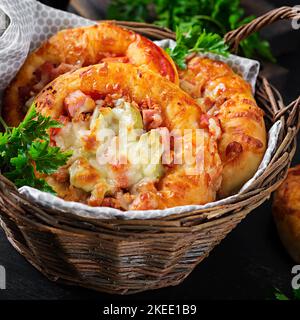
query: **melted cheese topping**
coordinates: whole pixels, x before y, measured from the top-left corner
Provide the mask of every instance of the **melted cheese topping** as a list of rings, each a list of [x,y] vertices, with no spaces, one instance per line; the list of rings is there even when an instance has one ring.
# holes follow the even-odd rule
[[[84,121],[74,119],[66,124],[54,138],[57,145],[63,150],[73,149],[73,155],[70,161],[69,173],[70,175],[70,184],[75,187],[91,193],[91,196],[99,200],[103,199],[105,195],[113,194],[122,188],[126,189],[133,192],[139,184],[146,182],[153,182],[163,175],[163,167],[161,163],[161,158],[163,151],[160,135],[157,130],[151,130],[145,133],[143,130],[143,122],[140,112],[134,105],[127,102],[122,99],[114,100],[114,108],[106,107],[102,107],[102,101],[97,100],[95,108],[91,117]]]

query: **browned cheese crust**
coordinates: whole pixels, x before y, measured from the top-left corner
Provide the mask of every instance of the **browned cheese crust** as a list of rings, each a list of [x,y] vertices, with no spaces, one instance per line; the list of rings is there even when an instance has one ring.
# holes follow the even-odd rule
[[[61,31],[51,37],[38,48],[28,56],[24,64],[5,92],[2,111],[3,117],[7,124],[13,126],[17,126],[24,117],[27,110],[24,105],[30,98],[34,96],[48,83],[61,74],[82,67],[99,63],[102,61],[119,61],[145,67],[160,74],[173,82],[178,83],[178,74],[174,63],[170,57],[162,49],[146,38],[139,35],[132,31],[119,27],[111,23],[100,23],[93,26],[74,28]]]
[[[300,165],[290,169],[288,175],[286,179],[276,191],[274,195],[273,204],[273,214],[281,240],[284,245],[292,258],[298,263],[300,263]]]
[[[266,150],[266,131],[263,116],[263,111],[258,107],[252,94],[250,85],[238,75],[225,63],[205,58],[195,57],[188,61],[187,69],[180,71],[179,75],[181,88],[188,93],[195,99],[203,111],[215,116],[220,122],[222,133],[218,146],[221,159],[224,167],[221,187],[219,191],[219,196],[222,197],[228,196],[237,192],[245,182],[249,180],[256,172]]]

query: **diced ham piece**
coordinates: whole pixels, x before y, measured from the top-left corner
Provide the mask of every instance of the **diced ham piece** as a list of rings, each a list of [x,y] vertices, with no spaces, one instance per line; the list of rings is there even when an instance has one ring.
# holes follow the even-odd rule
[[[142,112],[143,121],[145,128],[149,130],[151,129],[155,129],[161,126],[161,125],[163,121],[161,114],[161,111],[158,109],[143,109]]]
[[[69,114],[72,118],[80,114],[80,113],[91,112],[94,110],[95,106],[95,101],[90,97],[79,90],[76,90],[68,95],[64,100],[64,104]]]
[[[69,176],[69,171],[67,166],[61,166],[56,172],[52,174],[52,176],[57,182],[64,183],[69,182],[70,174]]]
[[[216,117],[211,117],[209,120],[209,124],[208,129],[209,127],[209,131],[215,138],[216,139],[220,139],[222,134],[222,132],[221,127],[219,119]]]
[[[232,141],[227,145],[225,153],[226,155],[226,161],[229,162],[234,160],[239,157],[242,153],[243,151],[243,147],[240,143],[236,141]]]
[[[57,77],[65,73],[76,69],[80,67],[80,65],[73,65],[64,63],[60,63],[57,67],[52,63],[48,61],[47,61],[38,68],[35,72],[36,75],[38,79],[38,83],[35,84],[33,88],[36,92],[40,91],[44,86]]]
[[[55,137],[61,130],[61,128],[50,128],[50,132],[49,133],[51,145],[55,146],[56,144]],[[67,117],[62,115],[58,118],[58,122],[63,123],[61,124],[65,125],[71,120]]]
[[[201,114],[199,124],[200,128],[205,129],[209,127],[209,121],[210,117],[205,113],[202,113],[204,114]]]

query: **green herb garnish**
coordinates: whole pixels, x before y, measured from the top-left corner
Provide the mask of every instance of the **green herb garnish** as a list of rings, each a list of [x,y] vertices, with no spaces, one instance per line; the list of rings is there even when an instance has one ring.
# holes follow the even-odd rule
[[[181,24],[191,23],[195,26],[197,25],[200,31],[199,35],[204,29],[208,33],[215,33],[222,37],[229,31],[235,29],[244,24],[249,22],[255,18],[255,16],[246,16],[244,10],[240,4],[240,0],[152,0],[112,0],[108,8],[107,15],[109,19],[125,20],[130,21],[130,20],[150,22],[170,29],[175,31],[177,27],[181,27]],[[259,56],[270,61],[276,61],[271,52],[269,43],[265,40],[262,40],[258,33],[254,33],[246,39],[241,41],[239,50],[242,55],[251,58]]]
[[[278,300],[284,301],[289,300],[300,300],[300,288],[298,289],[293,289],[293,296],[294,297],[290,298],[279,290],[279,289],[276,288],[276,290],[274,294],[277,301]]]
[[[29,110],[25,118],[18,127],[8,127],[0,116],[0,120],[5,130],[4,134],[0,132],[0,169],[2,174],[14,183],[18,187],[26,185],[48,192],[55,193],[53,189],[49,186],[45,180],[36,177],[35,170],[40,173],[48,175],[53,173],[61,166],[65,164],[72,153],[71,151],[62,152],[58,147],[50,146],[50,141],[48,129],[53,128],[59,128],[63,125],[49,117],[45,117],[37,113],[34,105],[32,105]]]
[[[203,52],[210,52],[221,55],[226,56],[229,54],[228,47],[224,42],[224,40],[217,34],[211,33],[207,33],[204,29],[203,33],[200,29],[199,26],[192,23],[185,23],[176,28],[176,46],[172,49],[167,49],[168,53],[180,68],[182,69],[186,68],[186,62],[185,62],[187,55],[194,52],[198,53]]]

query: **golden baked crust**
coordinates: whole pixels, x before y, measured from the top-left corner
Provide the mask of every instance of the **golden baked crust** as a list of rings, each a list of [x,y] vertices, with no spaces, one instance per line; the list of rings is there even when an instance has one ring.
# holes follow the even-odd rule
[[[289,169],[288,176],[274,194],[273,203],[273,214],[276,225],[282,242],[293,259],[298,263],[300,263],[300,165],[296,166],[296,167]]]
[[[82,67],[99,63],[102,61],[118,61],[131,63],[138,66],[143,65],[153,71],[157,72],[168,79],[173,82],[178,82],[178,74],[174,63],[170,57],[160,48],[151,41],[129,30],[117,26],[111,23],[100,23],[93,26],[75,28],[61,31],[47,40],[36,50],[29,55],[24,64],[6,91],[4,96],[3,117],[7,124],[14,126],[18,125],[23,118],[26,111],[24,105],[29,98],[35,95],[48,83],[61,74]]]
[[[263,116],[263,111],[258,107],[252,94],[250,85],[238,75],[234,73],[230,67],[224,63],[206,58],[194,57],[188,61],[186,70],[181,70],[179,73],[181,88],[188,93],[196,100],[203,111],[215,116],[219,120],[221,125],[222,133],[218,146],[222,162],[224,167],[223,172],[222,184],[219,193],[220,197],[225,197],[238,191],[244,183],[252,177],[256,171],[262,159],[266,149],[266,131]]]
[[[161,111],[163,122],[161,126],[166,127],[170,130],[176,129],[182,132],[186,129],[192,130],[185,143],[191,142],[195,146],[196,130],[202,128],[203,136],[203,159],[204,170],[191,173],[197,163],[189,163],[177,164],[171,167],[166,166],[164,174],[158,183],[145,189],[141,188],[128,209],[159,209],[181,205],[196,204],[202,204],[216,200],[216,192],[220,186],[222,166],[217,150],[217,145],[214,137],[205,126],[201,128],[201,120],[202,112],[195,101],[174,84],[157,74],[144,68],[122,63],[104,63],[87,67],[62,75],[45,87],[35,100],[37,111],[57,119],[65,113],[65,98],[73,92],[79,90],[90,97],[118,94],[125,97],[140,107],[149,102],[159,107]],[[193,155],[199,151],[193,148]],[[187,152],[184,147],[183,153],[184,157]]]

